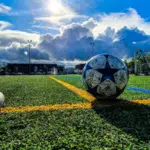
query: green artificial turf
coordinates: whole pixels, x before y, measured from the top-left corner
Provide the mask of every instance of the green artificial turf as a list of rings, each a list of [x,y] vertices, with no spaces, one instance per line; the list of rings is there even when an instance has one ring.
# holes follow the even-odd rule
[[[140,76],[130,75],[129,86],[136,86],[134,87],[149,89],[150,91],[150,76]]]
[[[138,76],[130,75],[128,83],[129,88],[130,87],[134,87],[148,89],[150,90],[150,76]],[[125,89],[125,91],[117,98],[122,99],[130,100],[139,99],[150,99],[150,94],[139,92],[129,90]],[[57,78],[64,81],[76,86],[77,87],[85,90],[85,88],[82,83],[82,76],[78,75],[60,75],[62,76],[56,75],[58,76],[54,76]]]
[[[64,150],[79,149],[86,150],[90,149],[97,150],[101,149],[122,150],[127,149],[144,150],[149,150],[150,146],[150,110],[149,106],[135,105],[123,105],[121,106],[116,106],[102,107],[98,109],[80,109],[68,110],[46,111],[39,111],[24,113],[13,113],[0,116],[0,149],[2,150],[7,149],[11,150],[15,149],[26,150],[26,149],[33,150],[51,150],[49,149],[59,150],[57,149]]]
[[[54,80],[48,78],[48,76],[2,76],[4,77],[0,77],[0,92],[3,92],[6,98],[6,105],[9,106],[22,106],[31,105],[29,106],[36,105],[56,104],[69,103],[79,103],[86,102],[88,101],[71,92],[55,81],[52,81]]]
[[[60,150],[79,150],[99,150],[103,149],[114,150],[150,150],[150,105],[143,105],[127,103],[118,104],[107,106],[105,105],[98,108],[86,109],[59,110],[53,111],[38,111],[19,113],[0,114],[0,150]],[[46,76],[11,76],[6,77],[0,77],[0,85],[1,83],[0,91],[4,93],[6,97],[6,102],[8,106],[40,105],[66,103],[77,103],[88,102],[75,94],[74,94],[58,83],[50,79]],[[80,81],[80,76],[68,75],[70,76],[56,76],[56,77],[80,88],[85,89]],[[121,96],[125,99],[149,98],[150,95],[141,93],[126,90]],[[149,77],[142,77],[130,76],[129,85],[137,87],[144,88],[142,84],[144,81],[149,80]],[[149,89],[150,85],[146,85],[146,88]],[[98,102],[94,103],[98,105]]]

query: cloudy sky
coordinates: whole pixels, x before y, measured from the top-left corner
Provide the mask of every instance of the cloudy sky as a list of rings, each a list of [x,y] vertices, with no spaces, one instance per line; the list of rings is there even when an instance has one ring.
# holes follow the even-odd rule
[[[31,52],[32,62],[55,62],[55,61],[69,65],[75,64],[86,61],[94,55],[104,53],[108,53],[116,55],[122,59],[130,59],[133,55],[135,49],[150,49],[150,12],[149,8],[150,4],[150,0],[127,0],[123,1],[119,0],[23,0],[0,0],[0,63],[5,62],[28,62],[28,40],[32,40],[31,47]],[[94,45],[90,44],[94,42]]]

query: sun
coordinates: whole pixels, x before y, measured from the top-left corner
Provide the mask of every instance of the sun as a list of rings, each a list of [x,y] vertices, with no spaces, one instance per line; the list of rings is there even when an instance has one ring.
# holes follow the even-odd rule
[[[63,7],[61,1],[59,0],[50,0],[48,6],[49,10],[53,13],[55,14],[59,14],[63,11]]]

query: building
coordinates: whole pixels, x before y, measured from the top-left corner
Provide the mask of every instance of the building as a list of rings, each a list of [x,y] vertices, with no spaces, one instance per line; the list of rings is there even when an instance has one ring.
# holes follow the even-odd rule
[[[65,74],[74,74],[75,72],[75,68],[73,68],[69,67],[71,68],[65,68],[64,71]]]
[[[86,64],[79,64],[75,66],[75,72],[79,74],[82,74],[83,69],[85,65]]]
[[[55,71],[55,73],[57,69],[57,75],[58,74],[59,74],[63,73],[64,67],[65,66],[59,66],[56,64],[39,64],[33,63],[35,64],[30,64],[30,70],[29,68],[29,64],[24,64],[14,63],[16,64],[9,63],[7,66],[7,72],[10,74],[30,74],[28,73],[33,74],[54,74],[53,71]]]

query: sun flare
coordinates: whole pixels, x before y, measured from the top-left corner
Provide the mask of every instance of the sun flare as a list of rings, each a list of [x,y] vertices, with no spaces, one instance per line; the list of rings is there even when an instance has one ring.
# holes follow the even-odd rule
[[[63,12],[63,7],[61,1],[59,0],[50,0],[49,3],[49,5],[48,6],[50,11],[55,14],[60,14],[61,12],[62,10]]]

